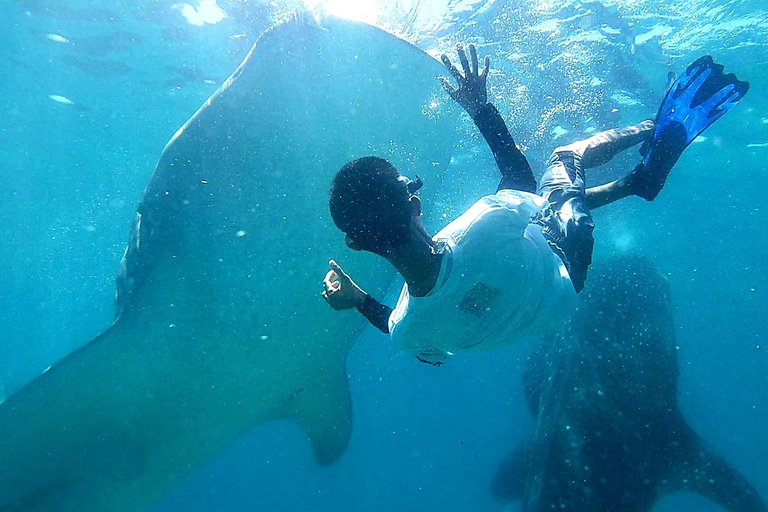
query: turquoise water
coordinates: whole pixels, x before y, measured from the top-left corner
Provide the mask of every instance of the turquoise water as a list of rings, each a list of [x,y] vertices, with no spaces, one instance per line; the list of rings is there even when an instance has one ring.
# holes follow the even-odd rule
[[[763,496],[768,495],[765,461],[768,457],[765,330],[762,320],[768,298],[764,223],[762,155],[768,150],[768,121],[764,99],[768,13],[755,1],[636,2],[499,2],[328,4],[327,11],[350,14],[398,34],[433,55],[450,50],[456,41],[474,42],[492,57],[491,95],[538,172],[552,148],[600,129],[637,122],[654,114],[669,70],[679,70],[705,52],[753,85],[746,100],[687,151],[658,200],[651,205],[635,198],[596,212],[596,259],[630,251],[648,255],[670,279],[681,364],[680,403],[687,420],[718,451],[745,474]],[[3,31],[1,144],[4,186],[0,191],[0,235],[4,241],[0,321],[4,350],[0,365],[0,382],[9,396],[63,356],[86,343],[112,322],[115,278],[136,206],[167,140],[237,67],[258,35],[298,4],[218,2],[226,18],[208,2],[188,7],[172,2],[28,2],[5,2],[0,8],[9,30]],[[522,393],[521,375],[530,346],[512,347],[492,354],[467,356],[440,368],[425,367],[391,348],[384,337],[367,330],[350,351],[348,366],[354,413],[353,435],[347,453],[331,468],[316,468],[304,432],[291,422],[273,422],[257,427],[201,469],[158,505],[158,510],[395,510],[496,510],[488,488],[500,461],[533,427]],[[462,118],[431,225],[434,229],[495,186],[496,172],[488,151],[467,120]],[[637,154],[629,152],[588,176],[592,184],[617,176],[634,166]],[[678,494],[659,504],[657,510],[718,510],[700,497]]]

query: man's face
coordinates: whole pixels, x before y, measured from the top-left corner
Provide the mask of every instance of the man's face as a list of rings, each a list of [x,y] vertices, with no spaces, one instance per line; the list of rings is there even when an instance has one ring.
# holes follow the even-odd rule
[[[362,247],[356,242],[351,238],[349,234],[346,234],[344,240],[347,247],[355,251],[363,251]]]
[[[388,246],[381,248],[368,246],[364,241],[356,241],[353,237],[348,234],[345,234],[345,245],[349,248],[355,251],[360,251],[369,252],[375,254],[379,256],[385,257],[393,250]]]

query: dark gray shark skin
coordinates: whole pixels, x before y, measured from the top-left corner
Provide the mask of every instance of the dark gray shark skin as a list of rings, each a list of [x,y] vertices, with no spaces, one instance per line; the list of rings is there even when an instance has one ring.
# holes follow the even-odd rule
[[[700,494],[732,512],[760,512],[768,509],[746,478],[720,456],[712,452],[681,416],[677,400],[679,369],[668,283],[648,259],[627,255],[594,266],[576,312],[562,337],[540,344],[526,367],[524,381],[529,407],[536,418],[534,438],[515,449],[502,464],[491,487],[499,502],[523,500],[523,512],[562,510],[585,512],[648,512],[660,498],[672,492],[686,491]]]
[[[437,81],[445,67],[422,51],[374,27],[330,17],[319,23],[313,17],[298,15],[263,34],[238,69],[168,142],[138,206],[118,280],[117,320],[101,334],[60,361],[0,405],[0,511],[131,512],[145,510],[227,446],[259,424],[276,419],[295,421],[305,430],[317,464],[332,465],[346,450],[353,424],[346,364],[347,353],[367,323],[353,311],[332,315],[320,295],[320,280],[327,270],[329,257],[348,253],[328,211],[328,190],[335,171],[350,160],[374,153],[387,158],[403,172],[423,176],[434,195],[452,151],[455,109]],[[366,287],[381,294],[395,272],[371,257],[356,253],[345,256],[343,263],[354,275],[366,275]]]

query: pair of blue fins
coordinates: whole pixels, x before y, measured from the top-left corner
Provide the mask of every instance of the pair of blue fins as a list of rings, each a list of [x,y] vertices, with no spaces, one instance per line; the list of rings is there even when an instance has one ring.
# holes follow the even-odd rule
[[[649,201],[654,200],[663,187],[669,173],[685,149],[693,140],[738,103],[748,91],[750,83],[738,80],[734,74],[724,74],[722,65],[716,64],[709,55],[700,58],[690,65],[683,74],[676,78],[668,89],[659,109],[655,121],[655,130],[651,139],[641,150],[644,156],[640,164],[632,171],[631,176],[634,191],[641,197]]]

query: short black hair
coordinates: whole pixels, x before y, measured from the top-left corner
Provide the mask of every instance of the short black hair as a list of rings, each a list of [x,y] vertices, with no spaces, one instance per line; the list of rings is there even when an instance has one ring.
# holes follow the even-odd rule
[[[396,248],[402,245],[407,237],[411,220],[409,200],[410,196],[405,181],[395,167],[385,159],[369,156],[349,162],[338,171],[332,182],[329,195],[329,207],[332,218],[337,227],[363,249],[379,254],[385,254],[388,248]]]

